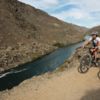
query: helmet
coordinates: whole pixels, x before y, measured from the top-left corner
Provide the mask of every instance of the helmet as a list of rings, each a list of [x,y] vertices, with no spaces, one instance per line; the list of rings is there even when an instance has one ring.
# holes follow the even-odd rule
[[[97,35],[98,37],[98,32],[96,31],[94,32],[92,32],[91,35]]]

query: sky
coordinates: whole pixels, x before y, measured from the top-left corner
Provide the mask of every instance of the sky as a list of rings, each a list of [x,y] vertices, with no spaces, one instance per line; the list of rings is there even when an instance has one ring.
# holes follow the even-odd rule
[[[72,23],[77,25],[84,26],[89,28],[100,25],[100,0],[18,0],[20,1],[35,7],[42,10],[46,12],[52,16],[57,17],[57,18],[62,20],[66,22]]]

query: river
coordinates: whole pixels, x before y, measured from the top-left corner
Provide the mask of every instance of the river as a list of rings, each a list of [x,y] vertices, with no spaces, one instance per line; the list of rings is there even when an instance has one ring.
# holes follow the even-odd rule
[[[0,91],[4,91],[3,90],[14,88],[13,87],[18,85],[23,81],[27,79],[32,78],[34,76],[40,75],[47,72],[52,71],[53,71],[57,68],[61,66],[65,61],[67,59],[75,52],[76,48],[78,48],[82,43],[83,42],[67,46],[63,48],[59,48],[59,49],[55,51],[50,54],[43,57],[35,61],[30,62],[19,66],[16,68],[15,68],[8,70],[7,71],[0,74]]]

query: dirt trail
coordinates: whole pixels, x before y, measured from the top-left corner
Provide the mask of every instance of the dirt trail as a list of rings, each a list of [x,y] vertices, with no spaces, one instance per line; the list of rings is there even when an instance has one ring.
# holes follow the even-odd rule
[[[98,69],[96,68],[92,68],[88,73],[84,74],[82,74],[78,73],[76,68],[68,71],[65,71],[62,73],[52,75],[49,77],[37,77],[37,79],[34,83],[34,79],[32,79],[28,81],[25,82],[19,86],[8,92],[1,95],[1,99],[0,100],[100,100],[100,81],[97,76]]]

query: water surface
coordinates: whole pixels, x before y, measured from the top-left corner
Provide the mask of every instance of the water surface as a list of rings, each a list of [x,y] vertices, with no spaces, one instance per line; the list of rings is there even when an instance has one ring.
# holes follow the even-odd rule
[[[3,73],[1,73],[0,78],[0,91],[7,89],[10,89],[15,86],[19,84],[23,81],[37,75],[40,75],[49,71],[52,71],[61,66],[65,61],[67,59],[73,54],[71,53],[74,53],[76,48],[80,46],[83,43],[79,43],[75,44],[72,45],[68,46],[67,46],[63,48],[61,48],[57,50],[50,54],[43,57],[42,58],[32,62],[26,63],[28,64],[21,65],[16,68],[11,69]]]

